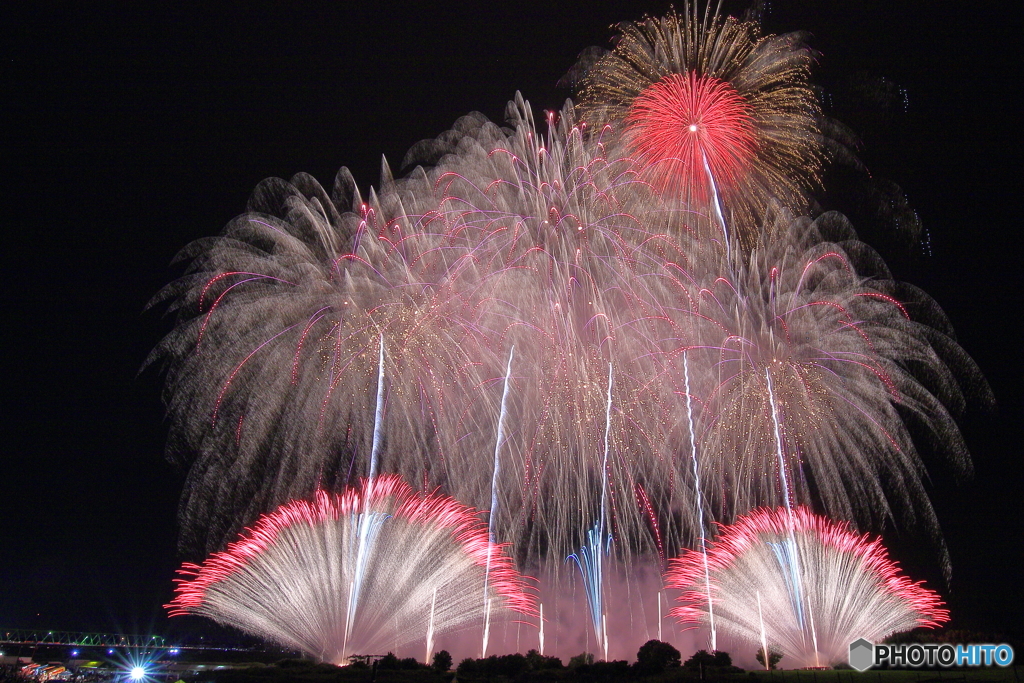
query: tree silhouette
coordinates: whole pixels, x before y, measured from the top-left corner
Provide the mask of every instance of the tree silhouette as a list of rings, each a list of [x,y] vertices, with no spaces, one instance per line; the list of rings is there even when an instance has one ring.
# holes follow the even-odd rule
[[[642,675],[659,674],[668,668],[680,667],[680,652],[670,644],[652,638],[639,648],[637,655],[637,669]]]
[[[439,673],[444,673],[450,670],[453,662],[451,654],[446,650],[442,650],[434,653],[432,661],[432,668]]]
[[[777,665],[783,656],[781,653],[769,651],[769,661],[768,668],[773,670],[777,668]],[[758,662],[763,666],[765,666],[764,652],[763,648],[759,648],[755,655]]]

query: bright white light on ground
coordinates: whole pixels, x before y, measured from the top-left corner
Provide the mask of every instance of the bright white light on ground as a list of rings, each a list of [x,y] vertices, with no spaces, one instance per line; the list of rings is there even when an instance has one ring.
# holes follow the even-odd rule
[[[136,666],[131,669],[130,674],[130,678],[135,681],[138,681],[146,677],[146,670],[141,666]]]

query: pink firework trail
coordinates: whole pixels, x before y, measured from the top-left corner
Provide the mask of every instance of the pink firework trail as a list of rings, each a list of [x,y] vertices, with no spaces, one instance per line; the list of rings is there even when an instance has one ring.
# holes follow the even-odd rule
[[[759,647],[763,636],[757,601],[762,603],[763,634],[771,650],[780,651],[794,663],[805,666],[819,666],[844,660],[849,643],[861,637],[877,641],[891,634],[920,627],[933,628],[949,620],[939,595],[903,574],[889,556],[880,539],[856,533],[846,522],[836,522],[815,514],[805,507],[796,507],[791,510],[760,508],[738,519],[734,524],[720,526],[718,538],[710,545],[706,560],[711,579],[711,599],[717,626]],[[680,605],[670,612],[681,624],[698,625],[708,621],[708,596],[705,580],[705,558],[699,551],[687,551],[671,562],[666,577],[667,587],[680,591]]]

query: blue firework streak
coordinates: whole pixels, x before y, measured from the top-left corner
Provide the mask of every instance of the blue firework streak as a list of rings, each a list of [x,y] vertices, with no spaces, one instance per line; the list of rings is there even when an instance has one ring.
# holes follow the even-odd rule
[[[793,609],[801,628],[805,628],[805,622],[803,606],[803,596],[801,588],[802,584],[799,574],[799,565],[796,557],[798,553],[794,541],[788,539],[778,543],[767,542],[768,547],[772,550],[780,566]]]
[[[604,636],[602,625],[602,618],[604,613],[603,602],[603,558],[610,554],[612,536],[604,532],[602,522],[598,522],[587,533],[587,541],[579,551],[568,556],[566,562],[571,560],[575,562],[582,576],[595,633],[599,641],[603,642]]]

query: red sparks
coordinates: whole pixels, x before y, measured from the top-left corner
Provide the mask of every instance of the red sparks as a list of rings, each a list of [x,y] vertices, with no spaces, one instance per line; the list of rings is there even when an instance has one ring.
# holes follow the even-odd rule
[[[692,72],[686,75],[672,74],[646,88],[634,101],[626,118],[634,150],[651,175],[651,180],[659,189],[701,200],[710,197],[708,170],[717,185],[727,185],[742,176],[755,151],[754,128],[749,106],[729,83],[710,76],[700,76]]]
[[[647,516],[653,532],[658,550],[659,557],[664,563],[664,550],[659,523],[649,498],[641,483],[637,483],[635,489],[638,503],[643,511]]]
[[[322,490],[316,492],[311,500],[294,500],[261,517],[252,528],[248,528],[224,551],[213,554],[200,565],[186,563],[177,571],[183,578],[176,579],[175,598],[165,606],[171,616],[191,614],[202,606],[208,589],[213,585],[239,572],[248,572],[251,562],[277,543],[281,532],[289,527],[300,525],[316,526],[336,523],[342,518],[370,509],[410,523],[447,530],[464,553],[480,568],[490,564],[489,585],[505,599],[508,608],[527,615],[536,615],[534,595],[527,588],[525,579],[516,571],[504,545],[489,542],[487,527],[480,519],[476,510],[442,494],[416,492],[398,475],[381,475],[370,484],[363,479],[360,486],[348,488],[342,494],[332,494]]]
[[[860,293],[855,296],[876,298],[887,301],[897,307],[903,316],[910,321],[910,317],[908,311],[902,303],[893,297],[881,293],[871,292],[866,293]]]

